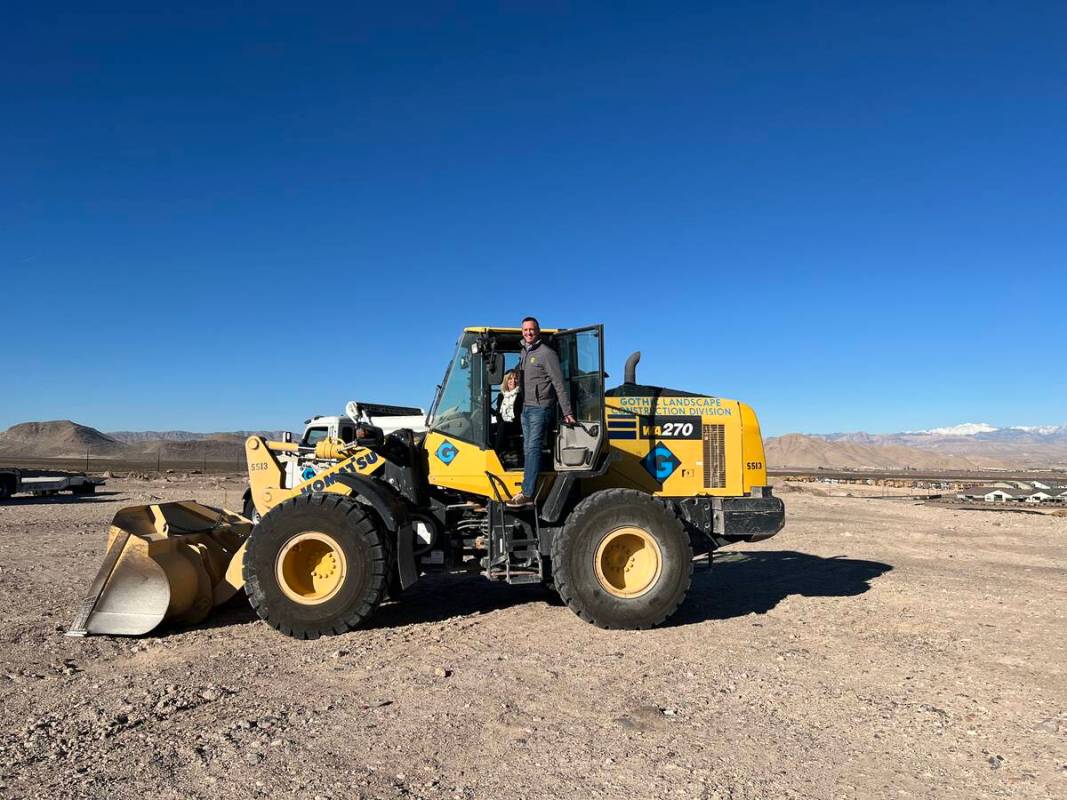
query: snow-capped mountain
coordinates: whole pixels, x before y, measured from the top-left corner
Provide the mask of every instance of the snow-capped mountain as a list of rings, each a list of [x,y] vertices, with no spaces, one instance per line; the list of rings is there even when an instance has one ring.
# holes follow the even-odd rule
[[[943,427],[926,430],[906,432],[916,434],[930,434],[948,436],[967,436],[996,431],[997,428],[987,423],[964,423],[955,426]]]
[[[811,438],[836,444],[869,446],[877,449],[884,448],[905,447],[946,456],[966,458],[976,466],[985,467],[1036,468],[1067,467],[1067,425],[1047,425],[998,427],[982,422],[932,428],[927,430],[880,434],[857,432],[822,434],[809,434]]]
[[[1048,435],[1067,432],[1067,425],[1056,426],[1054,425],[1049,425],[1045,426],[1012,426],[1011,430],[1017,430],[1029,433],[1035,433],[1043,435]]]
[[[921,434],[944,436],[974,436],[980,434],[999,434],[1003,436],[1011,436],[1014,431],[1030,434],[1047,435],[1054,435],[1067,433],[1067,425],[1015,426],[1000,428],[984,422],[980,423],[965,423],[953,426],[942,427],[925,430],[905,432],[904,435]]]

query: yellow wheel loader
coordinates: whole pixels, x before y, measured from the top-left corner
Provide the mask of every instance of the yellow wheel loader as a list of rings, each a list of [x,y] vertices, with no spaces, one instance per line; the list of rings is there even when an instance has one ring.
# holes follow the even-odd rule
[[[784,506],[768,487],[762,439],[756,415],[748,405],[732,400],[636,382],[637,352],[627,361],[623,383],[605,391],[602,325],[542,332],[543,340],[557,351],[576,419],[572,426],[559,421],[548,434],[534,505],[515,508],[506,503],[522,486],[522,444],[499,435],[494,402],[504,373],[518,365],[522,339],[518,328],[465,328],[427,418],[428,431],[401,429],[384,436],[357,402],[347,410],[357,427],[355,442],[326,439],[309,448],[254,436],[246,441],[251,505],[261,517],[254,526],[248,517],[188,502],[122,509],[112,525],[108,553],[69,633],[139,634],[163,622],[194,624],[242,588],[260,617],[285,634],[304,640],[351,630],[369,617],[387,594],[396,597],[426,572],[478,569],[491,581],[549,584],[578,616],[600,627],[639,629],[661,624],[681,605],[689,588],[694,558],[729,544],[773,537],[784,525]],[[293,464],[311,460],[318,466],[294,476]]]

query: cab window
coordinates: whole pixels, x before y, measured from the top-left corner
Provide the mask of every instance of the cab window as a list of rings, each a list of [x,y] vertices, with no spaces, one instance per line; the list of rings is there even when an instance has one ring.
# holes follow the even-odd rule
[[[519,353],[506,352],[502,354],[504,359],[504,375],[518,368],[520,357]],[[490,408],[494,410],[497,397],[500,393],[500,384],[495,384],[490,387]]]
[[[474,334],[465,334],[461,339],[455,353],[430,427],[437,432],[483,446],[484,432],[483,407],[484,369],[481,357],[472,352],[471,345],[477,340]]]
[[[325,427],[316,427],[314,428],[309,428],[305,433],[304,439],[302,445],[312,447],[316,446],[318,442],[326,438],[329,430]]]

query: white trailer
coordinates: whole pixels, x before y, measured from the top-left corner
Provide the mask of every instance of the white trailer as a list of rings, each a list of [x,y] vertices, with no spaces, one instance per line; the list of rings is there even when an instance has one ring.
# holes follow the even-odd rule
[[[5,499],[17,494],[26,493],[36,496],[54,495],[62,491],[69,491],[76,495],[86,495],[95,493],[97,487],[105,483],[104,478],[91,478],[82,473],[76,473],[47,470],[37,470],[7,467],[0,467],[0,499]]]

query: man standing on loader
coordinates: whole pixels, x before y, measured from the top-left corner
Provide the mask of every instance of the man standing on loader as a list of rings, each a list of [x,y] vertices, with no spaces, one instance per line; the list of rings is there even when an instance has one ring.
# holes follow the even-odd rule
[[[525,317],[522,322],[521,328],[523,343],[519,367],[521,371],[524,402],[521,419],[524,443],[524,476],[521,491],[508,501],[508,506],[517,507],[533,504],[536,492],[536,484],[540,469],[541,453],[546,429],[550,427],[556,404],[561,406],[564,424],[573,425],[575,421],[557,353],[542,342],[539,323],[535,317]]]

